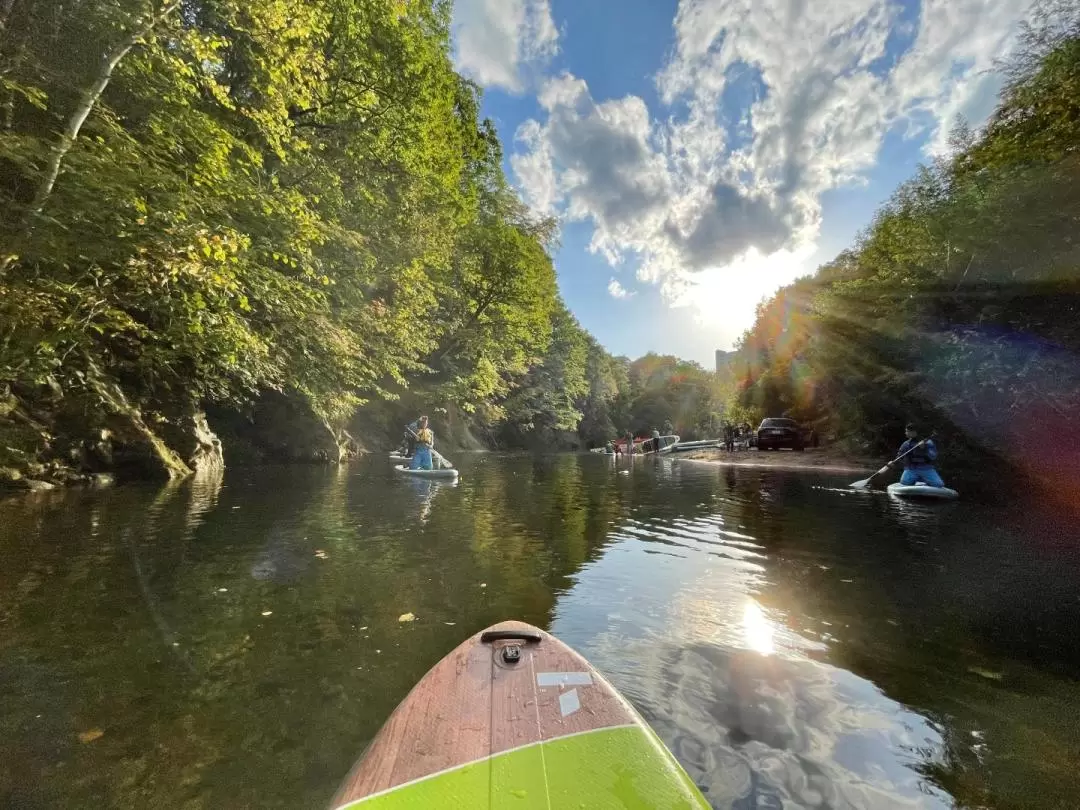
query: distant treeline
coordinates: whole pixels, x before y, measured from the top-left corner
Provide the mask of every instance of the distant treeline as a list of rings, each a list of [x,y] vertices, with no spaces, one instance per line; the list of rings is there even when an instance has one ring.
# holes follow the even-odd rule
[[[506,403],[506,427],[512,442],[526,440],[527,433],[540,440],[548,437],[565,445],[570,431],[586,446],[597,446],[632,431],[636,436],[649,436],[653,429],[692,438],[720,435],[725,390],[718,376],[695,363],[672,356],[651,354],[633,361],[623,357],[613,357],[579,328],[571,328],[554,341],[547,358],[528,375],[526,382]]]
[[[735,405],[757,415],[787,414],[818,425],[823,434],[882,450],[898,441],[905,421],[914,419],[945,433],[956,449],[988,451],[1041,473],[1073,474],[1080,441],[1080,5],[1055,2],[1040,4],[1022,30],[1018,50],[1003,66],[1005,81],[997,107],[984,128],[975,133],[961,120],[952,131],[950,156],[923,167],[891,197],[852,248],[759,306],[757,322],[742,338],[732,369]]]

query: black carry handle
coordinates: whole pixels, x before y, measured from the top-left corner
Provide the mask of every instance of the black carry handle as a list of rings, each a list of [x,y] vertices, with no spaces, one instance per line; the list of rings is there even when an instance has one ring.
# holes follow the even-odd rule
[[[482,643],[488,643],[500,640],[517,640],[529,643],[540,643],[542,640],[542,635],[538,630],[522,629],[496,629],[482,632],[480,639]]]

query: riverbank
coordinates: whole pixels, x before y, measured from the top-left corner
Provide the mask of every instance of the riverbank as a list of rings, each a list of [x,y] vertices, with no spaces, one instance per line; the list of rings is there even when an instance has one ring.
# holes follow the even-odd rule
[[[340,424],[332,424],[297,393],[265,392],[245,408],[192,404],[168,410],[138,407],[126,400],[116,386],[97,386],[111,396],[94,398],[80,387],[62,389],[57,383],[51,397],[17,396],[8,389],[0,389],[0,495],[23,492],[41,492],[69,486],[107,486],[115,482],[179,480],[210,469],[218,474],[226,467],[254,467],[284,464],[336,465],[370,454],[382,455],[400,445],[404,425],[428,413],[441,452],[523,449],[577,450],[582,443],[575,432],[546,430],[526,432],[502,425],[491,425],[450,402],[438,404],[419,394],[406,391],[396,399],[368,402]]]
[[[729,452],[718,447],[677,454],[676,458],[681,460],[738,467],[795,470],[807,469],[828,472],[870,473],[880,468],[885,462],[881,459],[863,458],[842,452],[834,448],[810,448],[802,452],[782,450],[771,452],[763,452],[753,449]]]

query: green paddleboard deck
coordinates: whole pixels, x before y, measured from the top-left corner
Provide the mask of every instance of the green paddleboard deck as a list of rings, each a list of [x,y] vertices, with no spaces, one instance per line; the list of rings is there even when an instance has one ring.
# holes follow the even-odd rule
[[[574,651],[550,635],[528,625],[509,621],[473,637],[450,653],[420,681],[383,727],[341,788],[332,806],[390,810],[455,808],[545,810],[567,808],[707,809],[708,803],[651,729],[605,679]]]

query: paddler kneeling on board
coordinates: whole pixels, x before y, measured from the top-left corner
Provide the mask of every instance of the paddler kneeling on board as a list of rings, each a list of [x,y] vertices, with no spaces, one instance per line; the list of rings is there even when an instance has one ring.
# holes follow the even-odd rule
[[[410,469],[416,470],[420,469],[433,470],[432,450],[434,443],[434,436],[432,431],[428,426],[428,416],[420,416],[415,436],[415,447],[410,464]]]
[[[902,461],[904,468],[900,483],[905,486],[913,486],[921,482],[933,487],[943,488],[945,484],[933,465],[938,455],[936,447],[932,439],[920,440],[918,428],[913,424],[908,424],[905,430],[906,440],[900,447],[898,456],[903,456]],[[896,466],[901,462],[898,461],[889,466]]]

